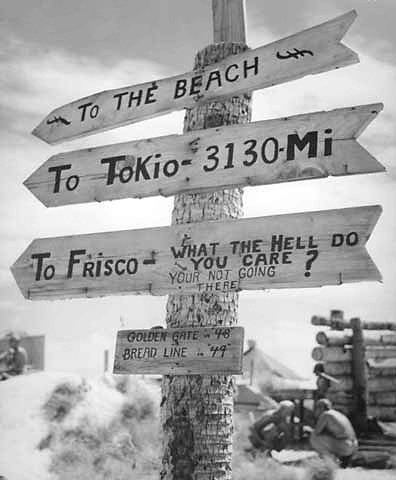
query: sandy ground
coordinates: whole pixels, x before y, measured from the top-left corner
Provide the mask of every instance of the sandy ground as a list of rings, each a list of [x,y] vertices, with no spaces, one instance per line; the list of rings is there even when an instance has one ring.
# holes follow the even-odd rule
[[[365,470],[361,468],[356,468],[352,469],[338,470],[336,476],[336,480],[396,480],[396,474],[395,470]]]
[[[49,460],[49,450],[38,450],[37,446],[42,438],[47,434],[47,425],[41,414],[41,407],[47,399],[49,394],[56,385],[65,380],[70,381],[79,381],[78,377],[65,374],[42,372],[18,377],[0,383],[0,474],[10,480],[53,480],[53,476],[48,473]]]
[[[66,382],[78,385],[81,383],[81,377],[75,375],[45,372],[41,372],[14,378],[4,382],[0,382],[0,476],[4,476],[8,480],[57,480],[57,476],[48,472],[50,461],[50,449],[39,450],[37,446],[48,434],[49,426],[42,414],[42,407],[48,399],[54,388],[61,383]],[[66,419],[65,426],[70,429],[79,424],[89,411],[89,421],[96,425],[103,426],[111,420],[119,409],[122,402],[122,395],[111,386],[94,380],[89,382],[91,387],[89,392]],[[396,470],[383,471],[367,470],[359,468],[337,470],[336,480],[396,480]],[[302,454],[308,458],[312,456],[313,452],[284,451],[277,453],[276,459],[280,462],[288,462],[300,459]],[[261,478],[260,471],[255,466],[253,478]],[[303,469],[292,469],[297,473],[303,474]],[[134,392],[133,397],[137,397],[138,392]]]

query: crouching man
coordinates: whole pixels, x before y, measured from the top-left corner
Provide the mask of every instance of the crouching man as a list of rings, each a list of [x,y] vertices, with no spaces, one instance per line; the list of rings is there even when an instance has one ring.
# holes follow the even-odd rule
[[[20,346],[20,337],[16,334],[11,334],[9,337],[9,349],[6,351],[0,354],[0,380],[5,380],[11,377],[24,374],[27,361],[27,354],[25,349]]]
[[[341,467],[345,468],[348,465],[351,458],[358,448],[358,444],[355,432],[351,423],[345,415],[338,411],[332,408],[331,402],[327,399],[319,399],[315,408],[315,414],[317,418],[317,423],[311,435],[310,440],[312,447],[321,455],[335,457],[339,460]]]
[[[272,450],[280,451],[285,448],[292,438],[292,430],[291,417],[294,412],[294,403],[290,401],[281,401],[276,409],[267,412],[250,427],[250,432],[249,439],[252,445],[257,449],[270,455]]]

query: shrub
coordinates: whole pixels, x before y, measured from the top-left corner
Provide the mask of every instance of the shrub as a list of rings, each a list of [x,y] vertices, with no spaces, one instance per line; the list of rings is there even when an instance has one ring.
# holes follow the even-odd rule
[[[52,392],[49,398],[43,406],[43,412],[46,419],[51,422],[61,422],[82,399],[90,388],[83,379],[80,383],[73,383],[70,381],[59,384]]]
[[[107,480],[112,477],[121,480],[130,480],[134,478],[156,478],[159,470],[159,421],[156,413],[159,409],[159,392],[138,379],[127,377],[120,380],[105,380],[88,384],[84,381],[79,384],[64,383],[57,386],[43,408],[45,418],[50,422],[50,434],[40,442],[39,448],[49,448],[51,452],[51,460],[50,471],[55,474],[59,480]]]

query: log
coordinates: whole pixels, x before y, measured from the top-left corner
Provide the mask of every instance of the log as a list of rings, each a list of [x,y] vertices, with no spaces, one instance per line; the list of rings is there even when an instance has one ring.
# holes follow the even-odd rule
[[[330,362],[346,362],[352,360],[352,346],[338,347],[334,347],[316,346],[312,352],[312,357],[315,361]],[[388,346],[367,346],[366,351],[366,359],[375,359],[396,358],[396,347]]]
[[[330,347],[318,346],[313,349],[312,354],[312,358],[316,361],[321,362],[319,361],[328,362],[344,362],[351,361],[352,358],[351,349],[346,349],[339,347]]]
[[[389,358],[387,359],[368,359],[367,362],[369,369],[369,377],[386,376],[396,376],[396,358]]]
[[[372,417],[375,417],[381,420],[386,421],[396,421],[396,406],[369,406],[368,409],[368,415]]]
[[[339,330],[350,329],[351,325],[350,320],[346,320],[342,318],[328,318],[314,315],[311,319],[311,324],[317,326],[328,326],[335,330]],[[392,322],[368,321],[363,321],[362,326],[364,330],[385,330],[396,331],[396,323]]]
[[[161,479],[166,480],[184,478],[195,479],[212,478],[231,479],[232,473],[230,445],[232,449],[233,415],[232,410],[233,380],[231,376],[189,375],[191,376],[163,376],[162,383],[161,419],[162,427],[162,454]],[[167,303],[166,323],[168,327],[187,328],[194,326],[234,326],[238,320],[238,294],[217,292],[213,292],[207,295],[169,295]],[[242,214],[242,193],[240,189],[229,189],[205,194],[182,194],[175,196],[172,217],[172,224],[181,224],[229,218],[239,218]],[[250,122],[251,110],[251,95],[244,95],[201,104],[185,111],[184,132],[224,125]],[[230,35],[241,34],[245,18],[242,14],[243,9],[238,8],[239,1],[223,3],[224,13],[229,5],[227,17],[231,23],[218,22],[218,17],[214,19],[214,29],[217,43],[213,44],[196,54],[194,69],[199,70],[209,65],[222,60],[232,54],[246,50],[245,40],[241,43],[230,43]],[[214,435],[217,441],[216,446],[210,445]],[[212,4],[214,9],[220,5],[214,0]],[[239,23],[240,29],[235,26],[234,21]],[[210,410],[214,404],[216,411]],[[218,474],[220,464],[222,468]]]
[[[325,362],[324,365],[324,372],[329,375],[334,376],[336,376],[351,375],[352,371],[352,367],[351,362],[347,361],[349,362]]]
[[[379,360],[380,359],[396,359],[396,347],[388,346],[372,346],[368,345],[366,349],[366,358],[369,359]]]
[[[396,377],[379,377],[375,378],[368,378],[368,388],[369,392],[387,392],[396,391]],[[340,392],[338,391],[351,392],[353,389],[353,380],[352,376],[334,376],[338,381],[338,383],[331,383],[329,388],[329,392]]]
[[[382,406],[396,406],[396,388],[395,391],[383,392],[370,392],[369,397],[369,404],[371,405]]]
[[[369,368],[369,377],[372,378],[392,376],[396,376],[396,368],[378,367],[376,368]]]
[[[353,398],[352,394],[341,391],[337,392],[328,392],[326,396],[333,404],[333,406],[337,405],[346,406],[352,406]]]
[[[394,377],[388,376],[390,377],[385,377],[369,378],[368,383],[368,387],[370,392],[384,392],[395,391],[396,389],[396,377]]]
[[[311,317],[311,324],[319,326],[329,326],[333,329],[337,330],[341,330],[344,328],[343,326],[346,320],[344,318],[344,312],[341,310],[330,310],[330,317],[328,320],[326,317],[316,316]]]
[[[333,346],[339,346],[350,345],[352,342],[352,335],[343,332],[333,331],[328,332],[324,331],[319,331],[316,336],[316,340],[319,345],[328,346],[326,347]]]
[[[389,330],[379,330],[381,331],[374,330],[364,332],[364,341],[365,345],[370,346],[396,346],[396,333]]]
[[[345,406],[346,405],[333,404],[333,408],[338,411],[339,411],[344,414],[344,415],[349,416],[351,415],[352,411],[351,407]]]
[[[338,383],[331,383],[329,387],[329,394],[333,393],[334,392],[341,392],[352,393],[353,387],[353,381],[352,376],[337,376]]]
[[[359,445],[362,446],[369,446],[388,447],[392,447],[396,448],[396,438],[390,438],[382,437],[382,436],[379,438],[359,438]]]
[[[337,346],[352,345],[352,334],[345,333],[342,331],[319,331],[316,336],[317,343],[324,346]],[[364,344],[367,346],[396,346],[396,333],[389,330],[385,331],[377,331],[368,331],[364,333]]]

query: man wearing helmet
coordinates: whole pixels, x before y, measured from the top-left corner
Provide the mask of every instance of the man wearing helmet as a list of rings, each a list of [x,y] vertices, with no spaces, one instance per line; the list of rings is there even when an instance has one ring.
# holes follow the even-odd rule
[[[332,408],[332,403],[327,399],[323,398],[317,401],[315,409],[315,414],[317,418],[317,423],[311,435],[310,440],[312,447],[320,454],[324,456],[332,456],[337,458],[340,462],[342,467],[346,467],[352,456],[358,449],[358,444],[355,432],[351,423],[345,415],[338,411]]]
[[[9,377],[19,375],[24,373],[27,360],[27,354],[25,349],[20,346],[20,337],[16,334],[11,334],[9,337],[9,349],[1,354],[0,355],[0,362],[1,366],[0,371],[0,380],[5,380]]]
[[[273,450],[280,451],[285,448],[292,438],[292,429],[291,418],[294,412],[295,407],[293,402],[285,400],[286,401],[281,401],[276,409],[268,411],[257,421],[250,427],[250,432],[249,439],[253,446],[258,449],[269,453]]]

